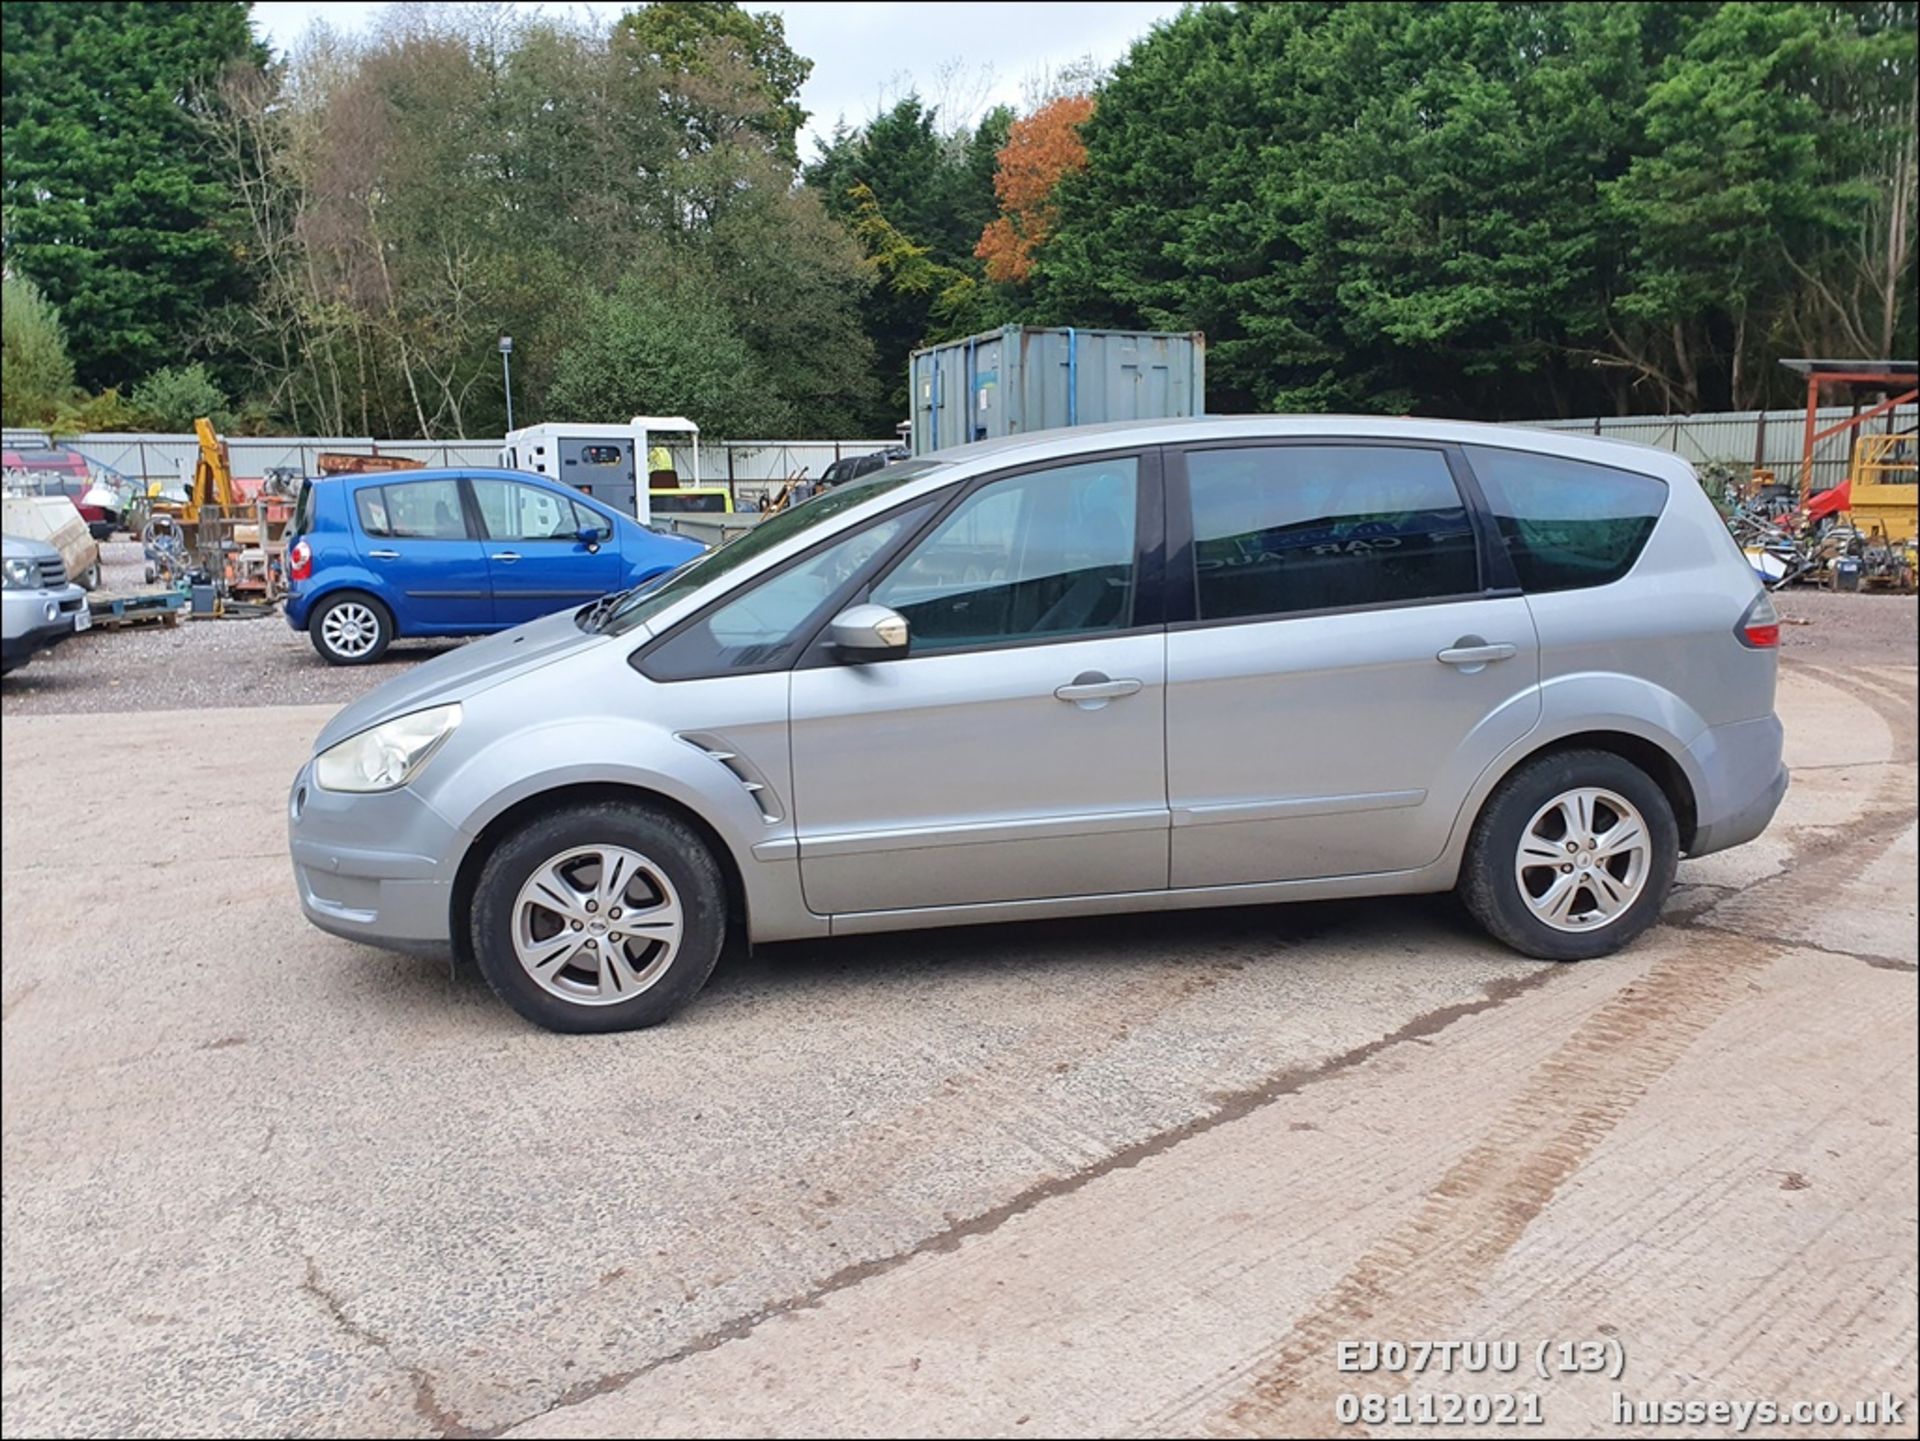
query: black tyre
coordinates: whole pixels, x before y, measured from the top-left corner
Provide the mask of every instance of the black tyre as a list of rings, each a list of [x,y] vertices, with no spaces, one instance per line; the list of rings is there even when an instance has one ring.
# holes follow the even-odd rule
[[[1522,766],[1498,785],[1477,819],[1463,862],[1457,891],[1469,911],[1492,936],[1527,956],[1569,962],[1609,954],[1627,945],[1658,918],[1673,883],[1679,852],[1678,828],[1668,798],[1650,776],[1629,761],[1606,751],[1578,750],[1544,756]]]
[[[85,590],[92,592],[99,588],[102,578],[101,561],[97,558],[80,576],[76,577],[77,583]]]
[[[318,605],[308,618],[308,632],[316,653],[333,665],[359,665],[371,663],[384,654],[394,636],[394,623],[390,612],[378,599],[360,592],[343,592],[327,598]]]
[[[718,960],[726,932],[726,888],[719,864],[696,833],[677,819],[640,805],[598,802],[547,814],[509,837],[485,860],[469,916],[471,952],[492,990],[524,1017],[551,1030],[576,1033],[614,1032],[650,1026],[668,1019],[700,992]]]

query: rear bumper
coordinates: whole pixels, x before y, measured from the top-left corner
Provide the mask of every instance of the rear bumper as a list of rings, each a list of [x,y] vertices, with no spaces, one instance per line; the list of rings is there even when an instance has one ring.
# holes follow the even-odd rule
[[[1770,717],[1713,728],[1689,747],[1702,780],[1696,791],[1696,828],[1687,855],[1698,857],[1746,843],[1760,835],[1768,826],[1789,786],[1789,774],[1781,759],[1782,729],[1777,717]]]
[[[463,852],[460,832],[408,789],[373,795],[343,795],[314,786],[308,765],[296,777],[289,799],[289,846],[302,913],[319,929],[350,940],[395,950],[438,952],[449,946],[453,858]]]

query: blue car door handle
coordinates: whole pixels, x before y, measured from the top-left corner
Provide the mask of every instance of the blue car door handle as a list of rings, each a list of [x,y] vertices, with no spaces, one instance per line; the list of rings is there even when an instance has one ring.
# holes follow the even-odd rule
[[[504,563],[511,563],[516,562],[521,558],[519,553],[510,551],[491,554],[490,559]]]
[[[399,559],[398,552],[392,550],[381,549],[368,551],[369,558],[383,560]]]

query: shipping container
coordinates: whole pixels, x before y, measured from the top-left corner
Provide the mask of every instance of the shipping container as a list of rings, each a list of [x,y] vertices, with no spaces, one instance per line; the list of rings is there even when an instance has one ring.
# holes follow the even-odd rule
[[[1180,418],[1205,414],[1204,337],[1198,332],[1141,332],[1066,328],[1010,327],[916,351],[910,357],[909,390],[912,401],[912,451],[916,454],[997,437],[1059,427],[1137,419]]]

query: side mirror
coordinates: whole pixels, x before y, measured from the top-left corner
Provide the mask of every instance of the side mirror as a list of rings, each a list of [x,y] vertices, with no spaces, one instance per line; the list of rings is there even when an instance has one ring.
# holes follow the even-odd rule
[[[596,550],[600,542],[610,536],[610,531],[598,527],[588,526],[583,526],[576,533],[576,539],[591,551]]]
[[[838,614],[829,625],[829,640],[846,660],[858,663],[906,656],[909,646],[909,625],[907,619],[896,611],[877,604],[866,603],[852,606]]]

